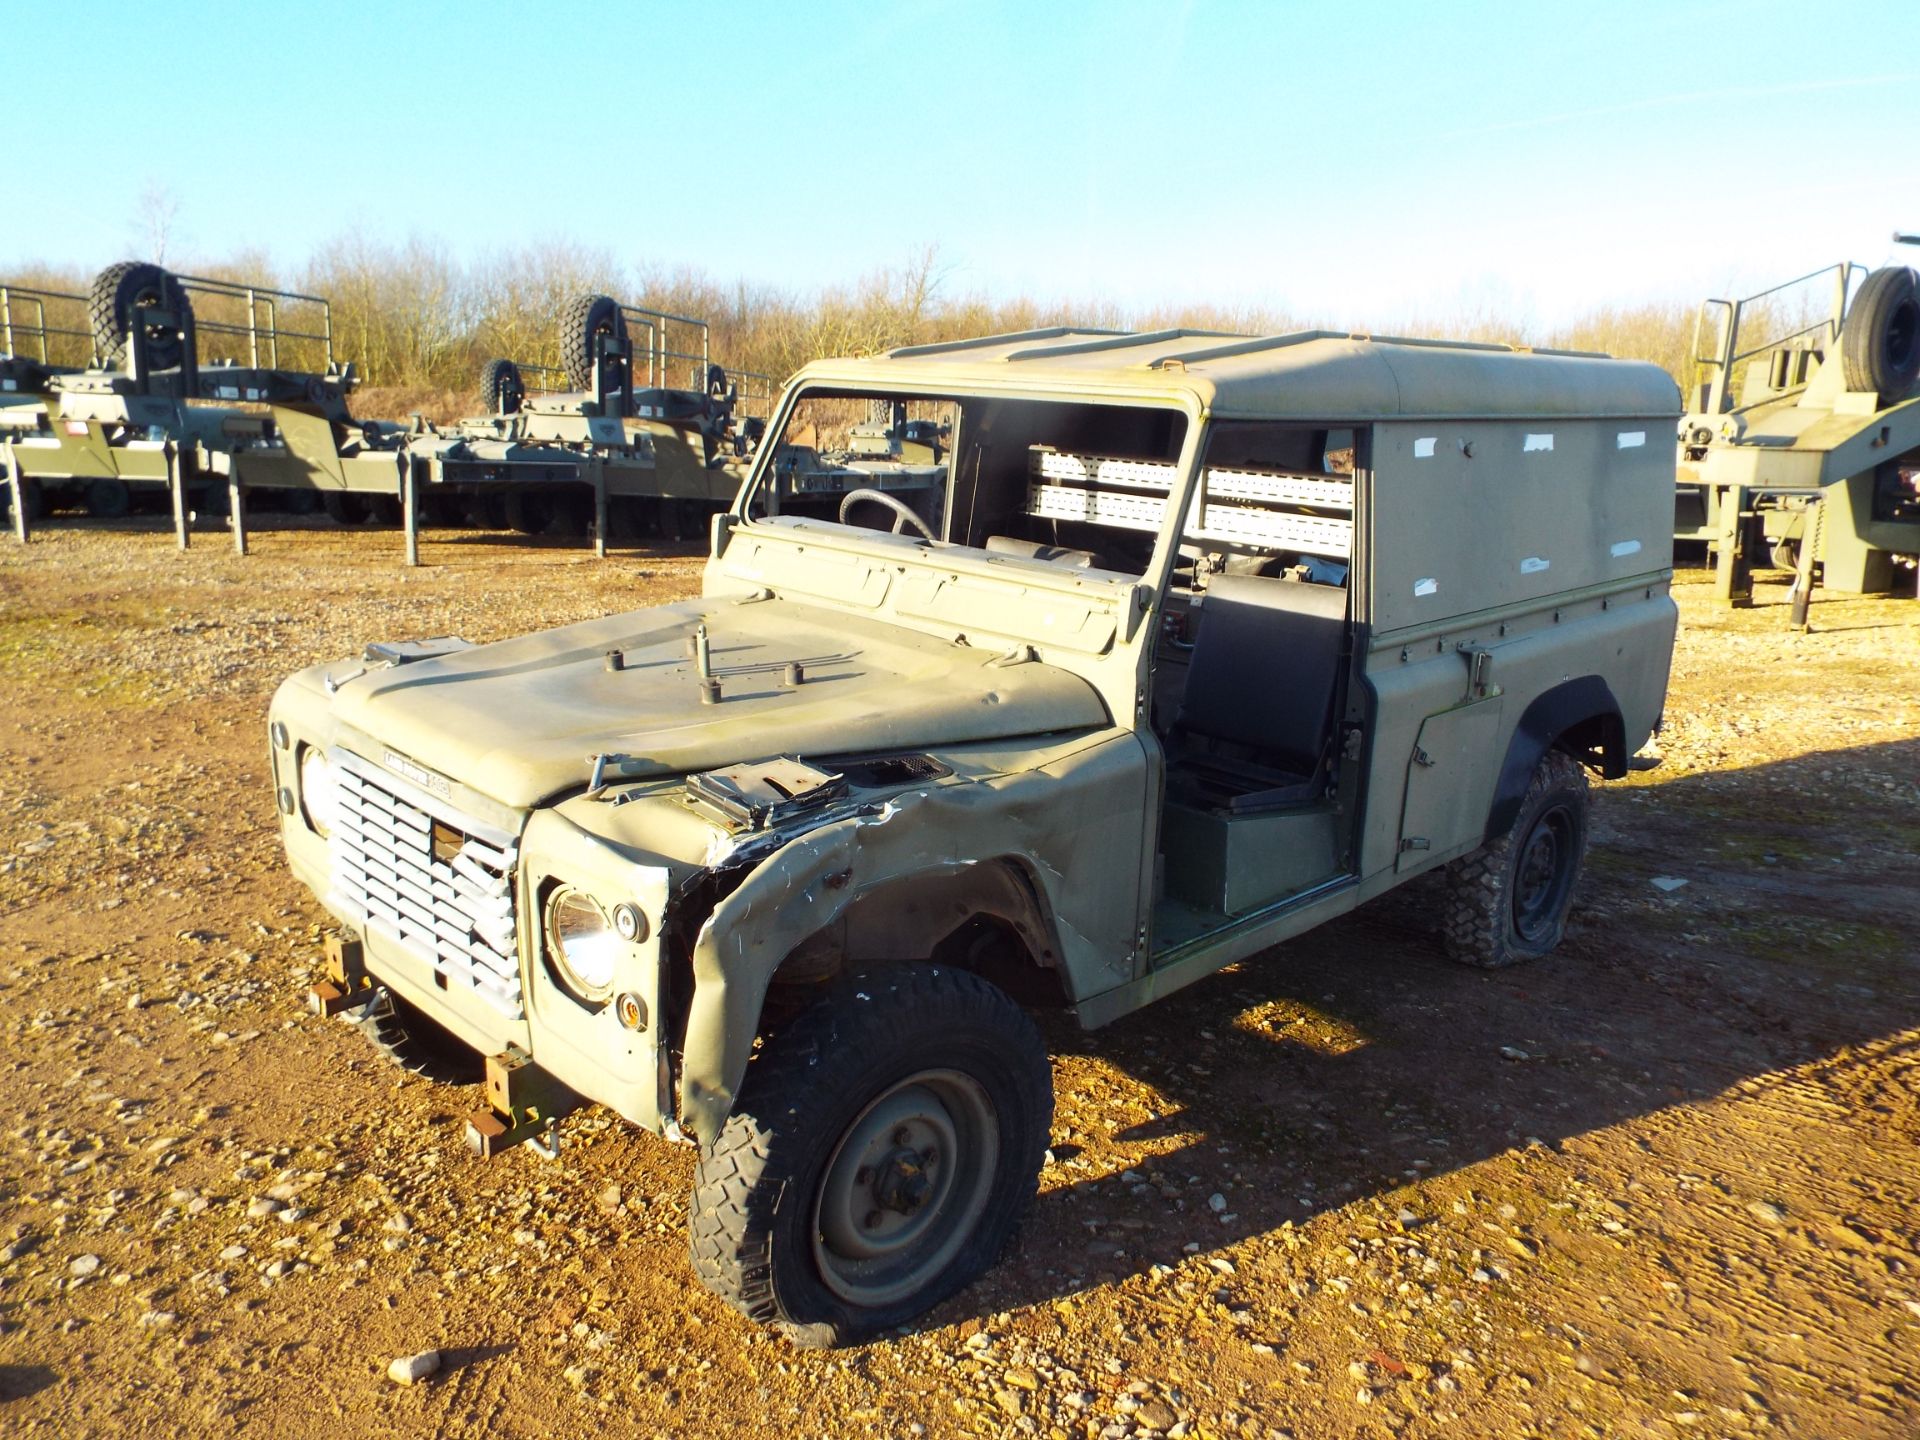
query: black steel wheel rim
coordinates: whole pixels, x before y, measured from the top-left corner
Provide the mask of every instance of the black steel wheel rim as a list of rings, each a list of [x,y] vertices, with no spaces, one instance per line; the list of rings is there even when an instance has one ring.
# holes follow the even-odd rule
[[[1573,882],[1577,843],[1576,819],[1568,806],[1559,803],[1542,812],[1533,823],[1522,846],[1516,866],[1512,905],[1514,930],[1524,943],[1538,943],[1550,938]]]
[[[866,1105],[843,1132],[822,1172],[813,1207],[812,1254],[821,1282],[840,1299],[869,1309],[899,1303],[929,1286],[961,1251],[987,1207],[999,1161],[999,1119],[981,1082],[955,1069],[919,1071],[889,1086]]]
[[[1897,371],[1904,371],[1914,358],[1916,342],[1920,337],[1920,302],[1910,299],[1896,307],[1889,319],[1884,334],[1885,351],[1889,364]]]

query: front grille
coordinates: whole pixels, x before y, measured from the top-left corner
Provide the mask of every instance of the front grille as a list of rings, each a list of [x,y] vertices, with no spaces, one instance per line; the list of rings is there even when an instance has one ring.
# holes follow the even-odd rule
[[[446,983],[464,985],[508,1019],[521,1018],[521,989],[516,947],[513,870],[518,853],[513,835],[470,818],[348,751],[331,752],[339,782],[339,803],[330,843],[332,874],[330,902],[433,966]]]

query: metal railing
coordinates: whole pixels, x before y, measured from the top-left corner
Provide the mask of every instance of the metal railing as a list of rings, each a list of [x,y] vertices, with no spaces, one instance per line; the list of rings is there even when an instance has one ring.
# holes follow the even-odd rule
[[[711,359],[710,326],[702,320],[632,305],[622,305],[620,309],[631,325],[644,329],[646,337],[645,352],[646,361],[645,388],[683,388],[704,392]],[[697,332],[698,350],[672,348],[674,326]],[[675,386],[670,377],[669,361],[686,362],[691,382],[683,386]],[[634,377],[637,386],[642,382],[637,362]],[[692,340],[680,340],[685,344],[691,345]]]
[[[12,286],[0,282],[0,353],[20,358],[20,337],[26,336],[37,342],[37,358],[42,365],[52,365],[49,337],[59,336],[79,339],[90,357],[94,346],[91,329],[48,325],[46,316],[47,304],[51,302],[78,304],[84,317],[88,301],[83,296],[33,287]],[[30,320],[18,313],[29,309],[32,313]]]
[[[1839,262],[1737,300],[1712,298],[1703,302],[1697,315],[1691,350],[1694,365],[1708,373],[1709,393],[1703,410],[1707,413],[1724,413],[1729,407],[1729,393],[1736,366],[1769,351],[1824,331],[1827,344],[1833,343],[1840,334],[1854,273],[1866,268],[1851,262]],[[1833,276],[1832,308],[1829,317],[1747,348],[1738,350],[1742,321],[1750,307],[1761,301],[1829,275]],[[1715,354],[1701,354],[1702,335],[1709,313],[1717,312],[1719,316]]]
[[[243,322],[195,316],[195,328],[198,333],[246,337],[249,368],[281,369],[281,341],[317,344],[324,359],[321,369],[329,373],[335,369],[330,301],[323,297],[204,277],[174,276],[188,293],[239,301],[246,308]],[[317,331],[289,329],[280,324],[281,306],[317,306],[320,327]]]
[[[729,381],[737,388],[737,413],[764,417],[770,413],[773,401],[777,398],[779,387],[773,377],[762,372],[731,370],[727,372]]]

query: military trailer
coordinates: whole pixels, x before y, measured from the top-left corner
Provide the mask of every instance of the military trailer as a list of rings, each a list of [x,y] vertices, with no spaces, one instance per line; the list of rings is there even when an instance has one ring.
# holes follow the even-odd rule
[[[1816,563],[1829,590],[1867,594],[1912,588],[1920,544],[1920,283],[1911,269],[1894,266],[1871,271],[1845,262],[1738,300],[1707,300],[1696,325],[1695,354],[1703,377],[1679,428],[1675,538],[1706,542],[1716,551],[1720,595],[1732,604],[1751,597],[1751,566],[1764,560],[1811,575]],[[1811,286],[1824,286],[1832,298],[1825,317],[1781,335],[1770,321],[1781,304]]]
[[[244,515],[237,509],[255,457],[270,464],[287,449],[287,436],[359,426],[347,413],[347,398],[358,379],[334,357],[330,306],[324,298],[225,280],[178,275],[145,262],[122,262],[99,272],[86,297],[0,286],[6,357],[0,360],[0,442],[4,442],[9,481],[24,497],[14,524],[23,539],[34,510],[64,498],[82,497],[90,515],[112,518],[126,513],[139,486],[171,492],[179,541],[187,543],[188,504],[204,496],[216,511],[234,505],[236,539],[244,549]],[[299,474],[271,472],[250,482],[302,493],[310,488]],[[48,311],[63,305],[84,312],[85,328],[53,323]],[[52,348],[64,344],[69,359],[85,353],[84,364],[51,364]],[[234,348],[229,356],[202,358],[202,340]],[[383,489],[398,491],[390,466]]]
[[[91,392],[105,372],[94,318],[100,313],[91,296],[0,282],[0,444],[4,444],[8,486],[6,501],[19,535],[49,510],[79,506],[95,517],[113,518],[127,513],[135,485],[166,486],[171,468],[161,435],[180,428],[179,404],[167,386],[126,380],[104,400]],[[157,316],[153,336],[162,354],[168,342]],[[16,510],[11,495],[17,487],[21,502]],[[112,281],[103,275],[94,290]]]
[[[602,490],[641,527],[683,540],[705,535],[711,520],[736,494],[742,473],[733,463],[745,453],[741,438],[752,429],[739,407],[768,396],[767,377],[742,371],[731,376],[712,359],[710,327],[699,319],[627,304],[606,295],[579,296],[566,310],[558,337],[559,365],[552,367],[499,358],[484,363],[479,383],[484,415],[451,428],[449,435],[483,444],[503,444],[530,453],[545,447],[577,447],[592,451],[600,459]],[[509,518],[521,529],[542,528],[580,498],[549,486],[542,492],[524,492]],[[527,382],[546,375],[558,382],[544,389]]]
[[[405,526],[407,562],[416,564],[422,521],[466,511],[531,532],[557,528],[591,532],[605,553],[610,505],[644,501],[661,509],[632,528],[661,528],[684,539],[700,533],[740,486],[738,428],[732,422],[740,387],[707,357],[704,323],[620,306],[606,296],[583,296],[566,315],[560,340],[569,393],[529,398],[517,366],[491,361],[482,377],[489,416],[450,427],[357,419],[347,405],[358,376],[335,358],[330,305],[321,297],[174,273],[132,261],[102,271],[87,298],[0,285],[0,316],[8,349],[0,367],[0,436],[11,482],[22,490],[18,533],[50,502],[81,497],[95,515],[124,515],[136,485],[172,491],[179,542],[187,545],[189,506],[199,500],[230,520],[237,549],[247,548],[247,496],[265,490],[297,510],[320,504],[342,521],[384,516]],[[667,367],[688,356],[665,348],[669,321],[699,328],[697,388],[670,386]],[[626,316],[648,327],[646,388],[637,386]],[[88,364],[52,365],[48,347],[77,338],[91,341]],[[47,306],[81,305],[90,327],[83,331],[48,322]],[[201,337],[238,347],[241,355],[203,361]]]
[[[330,1013],[392,1012],[417,1034],[485,1057],[486,1101],[466,1132],[478,1150],[556,1140],[558,1117],[585,1099],[700,1149],[690,1218],[695,1273],[739,1310],[807,1345],[842,1342],[907,1321],[991,1265],[1035,1191],[1053,1115],[1049,1063],[1026,1006],[1058,1006],[1097,1027],[1436,869],[1442,873],[1441,941],[1456,960],[1493,968],[1546,955],[1562,938],[1588,838],[1588,772],[1616,778],[1660,723],[1673,638],[1670,434],[1679,395],[1657,367],[1592,355],[1315,332],[1269,337],[1048,329],[811,365],[790,383],[736,502],[715,521],[701,597],[478,647],[450,637],[383,643],[287,679],[271,704],[269,753],[290,866],[340,923],[313,1004]],[[878,403],[932,422],[946,479],[931,517],[878,488],[848,492],[831,518],[800,509],[774,460],[787,437],[862,418]]]

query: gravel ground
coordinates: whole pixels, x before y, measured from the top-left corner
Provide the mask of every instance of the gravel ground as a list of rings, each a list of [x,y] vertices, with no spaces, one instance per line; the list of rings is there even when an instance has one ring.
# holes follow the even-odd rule
[[[587,1109],[567,1124],[560,1160],[470,1158],[459,1135],[478,1094],[407,1073],[302,1005],[326,916],[281,867],[265,773],[264,705],[284,674],[372,639],[454,632],[480,641],[692,592],[698,558],[436,533],[419,572],[400,569],[397,534],[316,526],[261,531],[245,560],[207,533],[183,556],[157,524],[64,522],[0,553],[0,1071],[11,1097],[0,1131],[0,1428],[13,1435],[736,1435],[744,1427],[813,1436],[1911,1435],[1918,1431],[1920,1046],[1920,608],[1911,601],[1823,601],[1810,636],[1789,635],[1776,582],[1751,612],[1714,612],[1703,571],[1682,574],[1683,625],[1660,767],[1598,791],[1591,875],[1564,951],[1546,964],[1491,976],[1448,966],[1425,927],[1430,898],[1418,885],[1094,1035],[1048,1020],[1060,1107],[1039,1203],[1004,1264],[909,1333],[847,1353],[797,1352],[741,1323],[693,1282],[682,1238],[692,1155]],[[388,1378],[389,1362],[435,1349],[439,1369],[410,1386]]]

